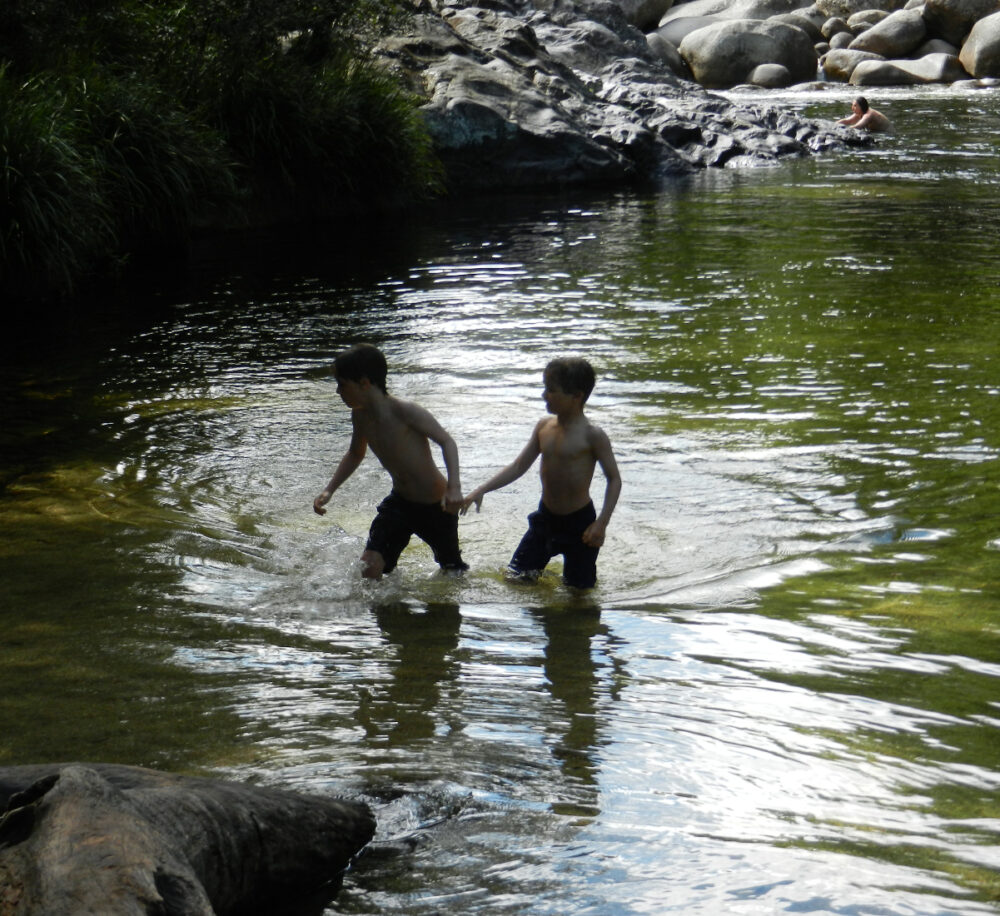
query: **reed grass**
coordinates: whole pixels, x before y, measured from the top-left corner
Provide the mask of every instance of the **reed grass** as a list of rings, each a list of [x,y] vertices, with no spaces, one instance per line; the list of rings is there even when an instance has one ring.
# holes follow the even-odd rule
[[[81,283],[141,247],[173,244],[200,228],[276,219],[346,220],[361,210],[395,205],[437,192],[440,175],[414,100],[373,61],[365,47],[395,16],[397,4],[372,0],[205,0],[198,4],[151,3],[146,0],[5,0],[0,16],[0,297],[72,294]]]

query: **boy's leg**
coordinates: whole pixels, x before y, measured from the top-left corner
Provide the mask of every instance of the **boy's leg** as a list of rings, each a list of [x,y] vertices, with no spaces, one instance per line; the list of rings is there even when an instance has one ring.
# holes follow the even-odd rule
[[[581,589],[591,589],[596,583],[596,562],[600,549],[583,543],[582,537],[587,528],[596,518],[596,510],[591,502],[587,505],[568,516],[560,518],[560,530],[553,538],[555,551],[563,554],[564,560],[563,581],[568,586]]]
[[[528,516],[529,528],[522,538],[508,565],[508,571],[515,578],[533,580],[539,576],[555,553],[552,549],[551,540],[544,511],[540,508]]]
[[[377,579],[383,574],[391,573],[395,568],[402,550],[407,546],[412,532],[412,528],[404,510],[403,502],[393,492],[378,505],[377,514],[371,525],[366,546],[361,558],[364,564],[363,577]]]
[[[574,588],[585,589],[593,588],[596,583],[596,563],[599,552],[599,548],[589,546],[581,542],[568,549],[564,552],[564,568],[563,579],[566,585]]]
[[[460,550],[458,535],[458,515],[444,510],[439,503],[419,507],[421,517],[413,532],[432,548],[435,560],[442,570],[455,572],[468,570],[468,564],[463,561]]]

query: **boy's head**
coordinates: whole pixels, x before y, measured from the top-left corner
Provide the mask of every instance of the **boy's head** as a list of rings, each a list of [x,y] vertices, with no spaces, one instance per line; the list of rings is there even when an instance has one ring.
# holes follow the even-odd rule
[[[387,364],[384,354],[377,348],[368,344],[357,344],[335,356],[335,370],[337,377],[360,383],[363,378],[367,378],[370,383],[387,394]]]
[[[567,394],[573,395],[577,394],[581,395],[581,403],[586,403],[595,385],[595,374],[591,365],[587,360],[578,357],[555,358],[547,364],[544,373],[544,377],[547,383],[551,383]]]
[[[867,100],[864,96],[859,96],[854,100],[857,107],[861,114],[864,114],[868,112],[870,106]]]

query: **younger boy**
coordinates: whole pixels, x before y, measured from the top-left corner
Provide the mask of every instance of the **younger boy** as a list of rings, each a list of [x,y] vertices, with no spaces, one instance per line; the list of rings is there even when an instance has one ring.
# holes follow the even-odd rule
[[[359,343],[334,358],[338,394],[351,410],[352,436],[347,450],[323,492],[313,502],[314,511],[323,516],[331,496],[358,467],[369,447],[392,478],[392,492],[378,505],[378,514],[372,523],[362,559],[364,578],[377,579],[392,571],[413,533],[430,545],[436,561],[444,571],[460,571],[468,568],[462,559],[458,543],[457,512],[462,503],[458,452],[454,441],[429,412],[418,405],[388,395],[386,386],[387,364],[383,353],[374,346]],[[433,461],[429,441],[440,445],[448,475],[447,481]]]
[[[544,371],[544,399],[548,413],[554,415],[538,421],[526,446],[514,461],[472,492],[462,503],[462,514],[474,502],[479,512],[484,494],[501,488],[522,476],[541,454],[540,470],[542,493],[538,510],[529,515],[529,526],[509,564],[509,572],[518,578],[534,580],[554,555],[564,555],[564,581],[569,586],[584,589],[593,587],[596,581],[596,559],[605,539],[606,528],[620,494],[621,480],[609,439],[603,431],[590,423],[584,414],[584,406],[595,384],[595,375],[590,363],[581,358],[552,359]],[[607,481],[601,513],[597,515],[589,493],[595,467],[599,464]]]

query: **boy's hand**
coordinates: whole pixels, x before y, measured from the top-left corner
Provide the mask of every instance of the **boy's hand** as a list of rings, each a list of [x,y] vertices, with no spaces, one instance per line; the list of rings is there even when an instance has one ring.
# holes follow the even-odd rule
[[[329,501],[332,495],[329,491],[324,490],[320,495],[316,497],[313,504],[314,512],[317,514],[322,516],[326,514],[326,510],[324,507]]]
[[[447,512],[454,514],[458,514],[464,502],[460,488],[449,486],[441,500],[441,506]]]
[[[460,514],[465,515],[468,511],[471,505],[475,502],[477,514],[481,510],[481,506],[483,498],[483,494],[478,493],[478,491],[475,491],[464,499],[461,505]]]
[[[606,527],[606,523],[596,520],[589,525],[582,535],[582,539],[585,544],[591,547],[602,547],[605,541]]]

